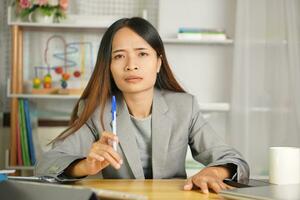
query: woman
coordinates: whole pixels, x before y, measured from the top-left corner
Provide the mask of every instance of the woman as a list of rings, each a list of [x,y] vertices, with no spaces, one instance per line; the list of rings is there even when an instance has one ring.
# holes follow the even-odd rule
[[[197,103],[195,97],[185,92],[175,79],[168,64],[162,41],[154,27],[144,19],[135,17],[120,19],[110,26],[103,36],[99,50],[95,69],[87,86],[74,109],[71,119],[71,126],[54,140],[54,148],[45,154],[36,166],[36,174],[40,176],[53,176],[60,180],[72,178],[80,178],[90,175],[100,175],[104,178],[186,178],[185,165],[186,152],[189,144],[194,159],[208,166],[189,179],[184,186],[184,190],[190,190],[195,186],[200,188],[202,192],[207,193],[209,188],[216,192],[230,187],[222,182],[227,178],[245,179],[249,177],[249,167],[238,152],[223,143],[217,136],[202,116]],[[117,101],[117,136],[112,133],[111,97],[115,94]],[[112,142],[118,143],[116,152],[112,146]]]

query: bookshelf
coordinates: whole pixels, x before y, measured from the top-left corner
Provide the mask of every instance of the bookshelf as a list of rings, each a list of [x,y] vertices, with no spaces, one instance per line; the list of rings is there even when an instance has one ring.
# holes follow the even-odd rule
[[[45,95],[37,94],[28,94],[23,92],[23,74],[24,70],[23,66],[24,46],[24,33],[28,30],[41,30],[45,31],[61,30],[81,31],[100,30],[104,30],[116,20],[119,16],[86,16],[68,15],[68,20],[58,23],[45,24],[19,21],[11,12],[11,6],[8,9],[8,15],[7,22],[11,29],[12,36],[11,71],[11,76],[8,80],[7,89],[7,97],[9,97],[11,102],[10,133],[10,150],[6,152],[5,165],[7,169],[28,170],[32,170],[33,166],[17,166],[17,144],[16,140],[17,134],[17,129],[16,125],[18,121],[18,114],[19,110],[18,103],[19,98],[35,99],[39,100],[58,99],[78,99],[80,95],[55,95],[49,94]]]

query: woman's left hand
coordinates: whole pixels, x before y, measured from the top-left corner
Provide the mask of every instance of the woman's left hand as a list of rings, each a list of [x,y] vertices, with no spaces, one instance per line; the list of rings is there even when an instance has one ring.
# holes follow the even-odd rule
[[[234,188],[228,185],[223,182],[224,179],[229,178],[230,173],[228,169],[226,167],[220,166],[216,166],[214,167],[209,167],[205,168],[198,173],[191,177],[187,179],[187,180],[184,186],[184,190],[192,190],[193,186],[195,186],[199,188],[203,193],[208,194],[209,190],[207,189],[212,189],[215,193],[219,193],[222,190],[230,189]]]

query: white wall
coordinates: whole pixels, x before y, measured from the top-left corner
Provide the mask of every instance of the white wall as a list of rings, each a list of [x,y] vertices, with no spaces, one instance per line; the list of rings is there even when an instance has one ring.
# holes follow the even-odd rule
[[[197,96],[198,103],[230,102],[230,94],[233,60],[233,45],[185,44],[169,44],[165,44],[166,52],[169,62],[177,78],[187,91]],[[183,27],[210,28],[219,28],[224,29],[230,38],[234,38],[235,13],[236,5],[236,0],[161,0],[159,6],[158,29],[162,38],[176,38],[177,34],[178,28]],[[221,137],[226,141],[227,137],[228,114],[215,112],[213,113],[205,113],[205,115],[215,131]],[[197,172],[197,168],[198,164],[192,164],[192,158],[190,150],[187,155],[188,165],[187,175],[190,176]]]
[[[233,59],[233,44],[225,45],[193,44],[166,44],[165,46],[168,59],[175,74],[186,90],[193,94],[197,97],[199,103],[222,102],[230,102]],[[159,2],[159,15],[158,28],[162,38],[175,38],[179,27],[215,28],[223,28],[229,37],[234,39],[236,0],[164,0]],[[218,134],[226,140],[228,114],[224,113],[214,113],[208,119]]]
[[[228,102],[230,95],[231,78],[233,54],[233,45],[214,45],[192,44],[184,45],[180,44],[166,44],[167,55],[176,75],[183,84],[187,90],[191,92],[197,96],[199,102]],[[234,31],[236,1],[234,0],[174,0],[162,0],[159,6],[159,15],[158,28],[162,38],[175,38],[179,27],[215,28],[223,28],[232,39]]]
[[[229,36],[233,37],[234,32],[236,0],[171,0],[160,0],[159,3],[159,7],[158,28],[160,33],[162,37],[175,37],[178,27],[191,27],[214,28],[225,28]]]
[[[228,102],[230,95],[231,74],[232,70],[232,46],[195,44],[191,45],[167,44],[165,46],[168,58],[174,72],[176,76],[186,89],[193,94],[197,96],[199,102],[203,103],[210,102]]]

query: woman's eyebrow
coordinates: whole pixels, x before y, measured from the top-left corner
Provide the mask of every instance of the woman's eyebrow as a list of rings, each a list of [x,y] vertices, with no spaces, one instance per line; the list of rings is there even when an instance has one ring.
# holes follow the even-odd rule
[[[147,50],[149,49],[145,47],[142,47],[138,48],[134,48],[134,50]]]
[[[139,48],[134,48],[135,51],[146,50],[148,50],[148,48],[144,47],[137,47]],[[112,53],[115,53],[127,51],[124,49],[115,49],[117,50],[113,50]]]
[[[113,50],[112,53],[124,52],[126,50],[122,49],[116,49],[118,50]]]

